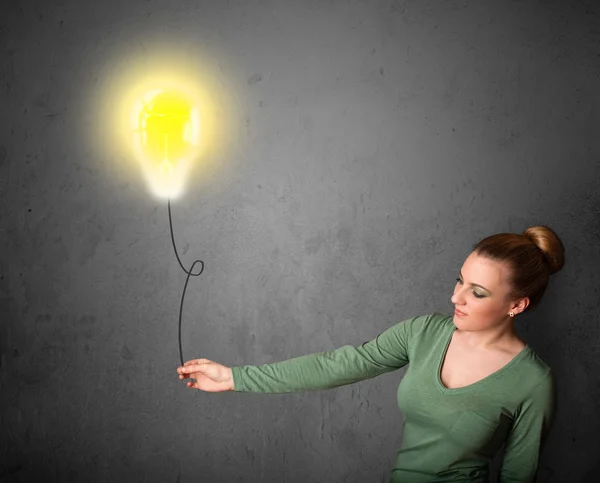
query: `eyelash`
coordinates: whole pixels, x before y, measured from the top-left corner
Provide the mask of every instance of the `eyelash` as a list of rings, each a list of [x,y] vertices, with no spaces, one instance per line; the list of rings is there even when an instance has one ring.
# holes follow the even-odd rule
[[[474,291],[473,290],[473,295],[477,298],[482,298],[485,296],[483,295],[479,295]],[[463,283],[460,278],[456,278],[456,281],[462,284]]]

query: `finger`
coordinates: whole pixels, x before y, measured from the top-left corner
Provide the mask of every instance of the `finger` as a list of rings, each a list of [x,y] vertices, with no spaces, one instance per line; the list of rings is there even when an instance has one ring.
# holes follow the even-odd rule
[[[203,369],[206,364],[205,363],[201,363],[197,365],[190,365],[179,369],[178,372],[181,374],[188,374],[196,372],[202,372]]]
[[[207,362],[212,362],[207,359],[203,358],[199,359],[196,359],[190,360],[184,363],[184,366],[193,365],[202,363]]]
[[[189,379],[193,380],[191,381],[197,380],[199,374],[192,373],[190,374],[183,374],[178,376],[180,380]]]
[[[185,363],[187,365],[183,366],[179,366],[177,369],[177,373],[181,374],[193,372],[189,368],[196,367],[198,366],[192,366],[191,363],[196,361],[189,361]]]

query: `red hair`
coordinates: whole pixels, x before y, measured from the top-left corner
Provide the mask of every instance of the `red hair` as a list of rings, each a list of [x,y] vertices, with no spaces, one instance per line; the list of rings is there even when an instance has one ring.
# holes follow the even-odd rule
[[[556,273],[564,267],[564,247],[561,241],[554,231],[548,227],[543,225],[529,227],[522,234],[510,233],[501,233],[490,236],[476,243],[473,249],[477,254],[507,265],[511,274],[508,281],[512,288],[510,298],[517,299],[528,297],[531,303],[525,310],[532,309],[538,305],[547,287],[550,275]]]

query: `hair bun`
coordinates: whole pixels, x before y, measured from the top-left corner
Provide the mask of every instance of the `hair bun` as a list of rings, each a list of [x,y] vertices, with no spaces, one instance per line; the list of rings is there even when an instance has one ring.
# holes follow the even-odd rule
[[[522,234],[533,243],[542,253],[549,269],[550,274],[554,274],[562,269],[564,265],[564,255],[565,249],[560,239],[554,231],[548,227],[543,225],[528,227]]]

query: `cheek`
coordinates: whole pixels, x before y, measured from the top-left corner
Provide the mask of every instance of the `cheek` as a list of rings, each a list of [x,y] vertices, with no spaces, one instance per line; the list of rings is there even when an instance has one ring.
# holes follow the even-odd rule
[[[483,316],[487,315],[491,316],[497,314],[498,310],[496,303],[488,298],[478,299],[473,298],[473,300],[470,300],[469,303],[473,310],[474,311]]]

